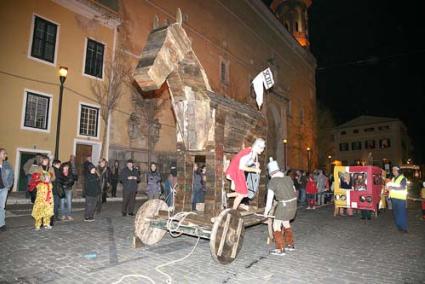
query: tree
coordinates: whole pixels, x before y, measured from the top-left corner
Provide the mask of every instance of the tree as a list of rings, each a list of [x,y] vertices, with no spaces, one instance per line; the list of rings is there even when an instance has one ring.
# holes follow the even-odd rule
[[[112,59],[105,62],[104,69],[104,76],[103,80],[92,80],[91,85],[91,89],[101,107],[101,111],[100,114],[106,128],[103,134],[101,150],[101,157],[104,157],[106,147],[104,146],[109,136],[109,125],[112,112],[116,107],[120,98],[125,92],[125,87],[130,85],[132,81],[132,65],[127,63],[125,54],[122,49],[118,48],[115,55]]]

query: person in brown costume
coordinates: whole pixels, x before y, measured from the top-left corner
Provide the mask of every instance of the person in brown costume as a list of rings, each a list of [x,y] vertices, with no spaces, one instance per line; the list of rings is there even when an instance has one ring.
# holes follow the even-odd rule
[[[280,170],[278,163],[270,157],[270,161],[267,166],[269,174],[271,178],[268,185],[267,201],[264,213],[264,217],[272,217],[268,215],[272,207],[274,197],[277,201],[277,205],[274,213],[273,228],[273,236],[275,241],[276,249],[271,250],[270,254],[277,255],[285,255],[285,251],[291,251],[295,249],[294,242],[293,233],[290,222],[295,216],[297,208],[297,197],[295,188],[291,177],[285,175]]]

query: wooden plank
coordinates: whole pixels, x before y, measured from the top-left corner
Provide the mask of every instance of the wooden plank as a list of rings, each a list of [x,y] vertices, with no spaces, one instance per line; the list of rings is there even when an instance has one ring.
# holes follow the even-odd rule
[[[224,225],[223,232],[221,238],[220,243],[217,254],[219,256],[223,255],[222,254],[224,245],[227,235],[227,234],[229,227],[231,216],[231,214],[227,214],[227,217]]]
[[[241,217],[238,222],[238,225],[236,233],[237,237],[237,239],[235,243],[233,245],[232,249],[231,258],[235,258],[237,253],[238,246],[239,246],[240,237],[242,230],[244,221],[243,223],[243,221]]]

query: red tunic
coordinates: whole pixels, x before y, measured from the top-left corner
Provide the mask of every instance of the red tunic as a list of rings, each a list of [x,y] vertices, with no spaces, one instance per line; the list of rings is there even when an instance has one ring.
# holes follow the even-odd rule
[[[250,153],[252,149],[253,148],[249,147],[242,150],[237,154],[234,156],[229,165],[229,166],[226,171],[226,177],[231,179],[235,184],[235,191],[238,193],[243,194],[247,194],[248,192],[247,186],[246,183],[245,172],[239,168],[240,161],[242,157]]]
[[[315,179],[309,178],[306,186],[306,193],[309,194],[316,194],[318,192],[316,184],[317,183],[313,180]]]

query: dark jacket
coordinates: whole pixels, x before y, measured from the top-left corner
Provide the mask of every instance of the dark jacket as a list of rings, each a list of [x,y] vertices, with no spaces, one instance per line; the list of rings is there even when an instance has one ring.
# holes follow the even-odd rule
[[[91,197],[97,197],[101,192],[100,183],[99,178],[97,174],[92,174],[90,173],[86,175],[85,182],[85,195]]]
[[[109,167],[103,167],[98,166],[97,169],[98,174],[100,179],[100,186],[102,190],[102,191],[106,191],[108,187],[108,183],[109,185],[111,182],[111,173]]]
[[[128,168],[129,167],[126,167],[121,171],[120,176],[120,181],[123,185],[123,190],[129,192],[137,192],[138,185],[137,187],[137,185],[140,181],[140,174],[138,170],[134,168],[133,168],[131,172]],[[137,180],[133,179],[129,179],[127,178],[131,176],[133,176],[137,177]]]
[[[61,174],[61,170],[55,167],[51,167],[53,168],[56,179],[52,182],[53,188],[53,194],[54,194],[62,198],[64,194],[64,193],[62,189],[63,188],[59,188],[60,186],[59,182],[59,178],[58,178]]]
[[[111,183],[116,184],[118,183],[119,179],[119,168],[114,166],[111,169]]]
[[[61,186],[63,190],[72,190],[72,186],[74,185],[75,180],[74,176],[70,171],[66,177],[62,172],[62,170],[58,176],[58,182],[60,186]]]

